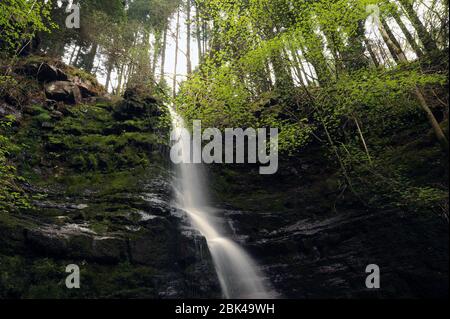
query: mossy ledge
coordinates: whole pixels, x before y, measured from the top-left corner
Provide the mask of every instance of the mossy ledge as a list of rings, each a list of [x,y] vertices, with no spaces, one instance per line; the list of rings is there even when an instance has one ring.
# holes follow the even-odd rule
[[[170,167],[166,156],[169,127],[169,119],[164,105],[142,88],[129,88],[123,98],[109,97],[90,74],[41,57],[32,57],[19,62],[16,73],[9,80],[18,86],[13,90],[2,90],[1,101],[11,112],[2,119],[14,122],[4,133],[12,144],[19,146],[8,156],[8,162],[14,167],[21,198],[28,203],[22,207],[12,203],[0,215],[0,298],[153,298],[204,297],[219,296],[220,291],[204,239],[189,226],[183,215],[171,206]],[[23,71],[33,69],[27,66],[46,63],[50,69],[59,69],[84,83],[88,81],[96,93],[75,104],[51,100],[44,96],[46,79]],[[65,287],[65,267],[71,263],[80,266],[82,289],[70,290]]]

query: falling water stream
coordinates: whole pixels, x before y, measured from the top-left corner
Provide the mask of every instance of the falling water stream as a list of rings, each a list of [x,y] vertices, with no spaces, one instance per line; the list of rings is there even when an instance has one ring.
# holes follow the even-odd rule
[[[178,164],[177,166],[175,183],[174,187],[177,192],[177,203],[181,209],[185,211],[189,217],[193,226],[204,236],[207,242],[220,283],[224,297],[234,299],[267,299],[275,297],[275,293],[269,290],[265,284],[263,276],[259,272],[255,263],[247,253],[238,245],[224,235],[217,218],[214,214],[214,210],[207,206],[207,194],[201,173],[201,164]],[[171,106],[170,109],[173,129],[177,137],[180,138],[181,132],[185,126],[184,121],[175,111]],[[192,145],[190,141],[179,139],[181,147],[181,152],[190,152],[195,151],[196,145]]]

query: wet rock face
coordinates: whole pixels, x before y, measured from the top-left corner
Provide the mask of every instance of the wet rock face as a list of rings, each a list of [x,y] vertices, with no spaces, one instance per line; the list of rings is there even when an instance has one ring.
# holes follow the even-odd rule
[[[261,230],[257,231],[249,229],[247,223],[249,219],[254,219],[252,212],[231,215],[238,233],[251,233],[250,238],[241,239],[251,254],[264,265],[264,271],[269,277],[275,288],[287,298],[375,298],[438,297],[448,294],[448,241],[436,241],[435,238],[446,238],[446,228],[445,223],[417,216],[413,220],[399,211],[348,213],[325,219],[303,219],[274,231]],[[365,282],[368,275],[366,268],[370,263],[380,266],[382,289],[377,290],[367,289]],[[262,224],[275,220],[285,219],[282,214],[274,213],[263,216]]]
[[[211,171],[212,186],[216,193],[217,201],[226,205],[221,211],[228,223],[228,231],[255,259],[274,287],[285,298],[440,298],[448,296],[449,233],[447,220],[429,211],[412,212],[396,208],[367,208],[350,194],[345,194],[345,200],[341,200],[333,175],[320,160],[307,160],[306,153],[301,163],[281,163],[279,174],[273,177],[262,177],[249,170],[228,170]],[[366,284],[366,266],[376,264],[380,269],[381,289],[367,289]]]
[[[19,129],[18,144],[25,145],[19,155],[18,172],[30,177],[23,186],[25,192],[30,195],[31,209],[9,214],[0,214],[0,274],[0,297],[21,298],[196,298],[221,297],[220,287],[205,240],[198,232],[190,229],[186,214],[171,205],[172,192],[170,168],[162,150],[166,149],[163,129],[159,122],[159,105],[149,94],[128,96],[128,103],[132,100],[136,108],[125,108],[125,120],[116,119],[117,106],[108,97],[99,98],[79,88],[85,82],[69,81],[46,82],[47,100],[38,105],[27,105],[23,114],[25,120]],[[76,263],[80,268],[83,289],[69,291],[65,286],[65,266]],[[144,114],[140,114],[137,103],[143,103]],[[47,76],[53,80],[51,67]],[[82,100],[80,105],[70,105]],[[42,83],[35,87],[42,90]]]
[[[82,272],[89,272],[91,267],[95,267],[97,273],[100,277],[108,272],[117,272],[117,276],[125,276],[120,273],[120,265],[127,264],[127,272],[137,276],[142,270],[155,272],[148,281],[135,280],[126,282],[127,292],[119,284],[105,289],[96,286],[87,288],[91,296],[104,296],[113,295],[132,298],[140,297],[153,298],[195,298],[220,297],[220,289],[218,281],[205,240],[201,235],[190,227],[186,214],[170,205],[170,184],[159,180],[142,185],[137,189],[131,189],[126,193],[104,196],[95,194],[72,197],[64,196],[56,190],[51,190],[51,195],[44,201],[34,203],[42,210],[26,222],[20,218],[14,219],[19,223],[14,227],[0,222],[0,239],[6,243],[0,250],[0,255],[8,253],[33,256],[33,259],[46,258],[54,262],[73,263],[86,266],[80,266]],[[117,211],[119,202],[122,208]],[[104,207],[102,212],[98,207]],[[142,291],[143,287],[149,290]]]

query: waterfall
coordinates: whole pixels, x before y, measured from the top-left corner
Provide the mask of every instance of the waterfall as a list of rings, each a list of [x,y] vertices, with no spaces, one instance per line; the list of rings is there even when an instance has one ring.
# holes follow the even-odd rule
[[[176,168],[177,177],[174,181],[174,188],[177,194],[176,198],[178,206],[187,213],[192,224],[206,239],[220,283],[224,297],[234,299],[264,299],[275,298],[276,294],[268,289],[255,263],[249,255],[238,245],[223,234],[217,216],[214,216],[214,210],[207,206],[207,194],[201,172],[201,164],[178,164]],[[178,115],[172,107],[169,107],[172,119],[172,123],[173,129],[177,137],[181,137],[181,130],[185,127],[183,119]],[[191,156],[195,149],[199,145],[192,145],[190,141],[179,140],[182,142],[181,151],[188,150],[192,154],[181,154],[184,156]]]

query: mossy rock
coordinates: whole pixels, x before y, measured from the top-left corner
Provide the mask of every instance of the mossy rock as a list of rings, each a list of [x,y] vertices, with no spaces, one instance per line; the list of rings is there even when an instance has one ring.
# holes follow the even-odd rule
[[[127,120],[137,118],[152,116],[159,116],[162,114],[159,109],[160,102],[150,94],[150,92],[144,87],[132,87],[134,88],[129,88],[125,91],[123,100],[114,114],[114,118],[121,120]]]

